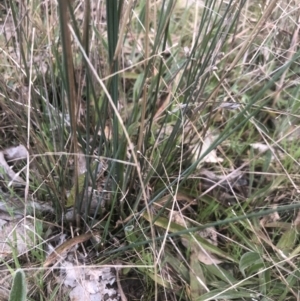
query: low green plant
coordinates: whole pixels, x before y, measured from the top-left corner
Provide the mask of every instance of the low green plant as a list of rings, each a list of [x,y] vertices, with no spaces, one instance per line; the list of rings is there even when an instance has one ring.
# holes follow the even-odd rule
[[[9,301],[26,301],[27,293],[26,279],[24,271],[21,269],[17,269],[14,275],[13,282],[11,290],[9,297]]]
[[[292,22],[295,11],[290,6],[278,1],[163,1],[58,1],[58,6],[31,1],[22,17],[22,6],[9,0],[17,37],[5,41],[5,47],[11,47],[19,56],[19,63],[5,73],[14,75],[0,83],[2,95],[1,105],[7,116],[15,140],[26,145],[32,158],[29,188],[40,199],[53,203],[56,221],[60,223],[66,211],[73,209],[72,223],[83,231],[95,227],[100,231],[105,247],[93,263],[100,264],[120,260],[144,274],[143,280],[153,291],[149,296],[171,295],[175,300],[251,300],[260,296],[265,300],[292,300],[298,287],[298,274],[291,271],[300,269],[296,261],[298,236],[291,216],[283,221],[265,221],[264,216],[275,216],[298,209],[298,157],[297,138],[288,133],[297,132],[299,102],[298,67],[297,30]],[[181,244],[183,239],[199,243],[204,251],[217,256],[222,263],[207,265],[198,261],[192,249]],[[209,227],[218,232],[219,246],[205,239],[199,234]],[[38,63],[32,60],[36,53],[47,66],[46,71],[38,68]],[[23,97],[24,106],[13,101],[16,91]],[[174,220],[174,212],[181,214],[181,220]],[[296,256],[283,262],[282,256]]]

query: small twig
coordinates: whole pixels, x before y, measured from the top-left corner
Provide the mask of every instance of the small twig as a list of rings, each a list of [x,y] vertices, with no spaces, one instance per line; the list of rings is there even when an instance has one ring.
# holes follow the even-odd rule
[[[116,277],[118,289],[121,299],[121,301],[127,301],[127,299],[124,292],[120,282],[119,269],[121,268],[117,267],[119,268],[115,268],[116,272]]]

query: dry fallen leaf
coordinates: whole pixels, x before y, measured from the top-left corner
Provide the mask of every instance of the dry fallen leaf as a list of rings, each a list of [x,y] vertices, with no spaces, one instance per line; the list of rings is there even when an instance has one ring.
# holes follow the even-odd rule
[[[300,225],[300,210],[299,210],[296,217],[294,221],[294,225],[296,226]]]
[[[189,239],[185,238],[186,237],[181,237],[181,241],[183,245],[187,248],[191,250],[191,254],[193,254],[193,256],[197,256],[198,260],[203,263],[207,265],[218,264],[224,261],[222,261],[212,254],[208,252],[203,248],[199,242],[193,239],[193,236]],[[213,226],[202,231],[197,231],[196,234],[197,234],[205,239],[215,246],[217,246],[217,232]],[[185,221],[183,216],[180,212],[176,211],[172,211],[172,221],[182,226],[186,227],[190,227],[192,225],[187,221]]]
[[[117,290],[115,285],[116,281],[116,276],[112,269],[108,267],[101,267],[94,268],[88,266],[82,267],[78,267],[71,262],[67,261],[63,265],[63,270],[65,270],[66,276],[62,280],[63,286],[63,290],[69,295],[70,301],[88,301],[93,300],[104,301],[119,301],[120,297]]]
[[[254,143],[249,145],[251,146],[251,147],[259,152],[259,153],[263,153],[269,150],[270,150],[270,146],[267,145],[262,143]]]
[[[78,170],[78,176],[82,175],[83,174],[87,171],[86,164],[86,159],[85,154],[84,155],[83,153],[79,155],[75,158],[77,158]]]
[[[11,181],[9,186],[15,186],[24,185],[26,184],[24,180],[17,174],[12,170],[6,161],[5,157],[4,156],[4,152],[1,152],[0,150],[0,177],[4,178],[5,176],[9,177],[9,178]]]
[[[219,259],[215,256],[214,255],[209,253],[205,250],[202,248],[200,249],[198,245],[193,246],[195,254],[197,254],[197,257],[199,261],[207,265],[214,265],[222,263],[223,261]]]
[[[7,148],[4,150],[3,151],[4,155],[6,156],[8,160],[19,160],[26,159],[28,152],[25,146],[21,145],[19,145],[19,146]]]
[[[216,246],[218,245],[217,238],[217,232],[215,228],[213,227],[209,227],[203,230],[198,232],[199,235],[203,238],[204,238],[212,244]]]
[[[275,222],[280,220],[280,217],[277,211],[273,213],[271,213],[265,216],[261,219],[259,223],[263,227],[266,225],[264,224]],[[273,209],[277,208],[277,205],[275,205],[271,207],[275,208]]]
[[[15,247],[18,255],[26,253],[34,247],[36,243],[33,233],[35,233],[34,224],[32,220],[28,218],[24,219],[17,219],[8,221],[6,220],[0,219],[0,260],[7,260],[11,258],[13,253]]]
[[[198,158],[202,157],[204,153],[208,150],[213,143],[216,138],[210,131],[207,131],[206,136],[202,141],[202,145],[201,149],[197,143],[192,150],[193,156],[193,162],[197,161],[199,159]],[[197,167],[200,168],[203,162],[204,163],[214,163],[223,162],[223,158],[218,157],[215,149],[213,149],[200,161]]]
[[[199,297],[209,291],[208,287],[207,289],[206,281],[207,279],[204,272],[202,267],[198,259],[198,254],[197,250],[195,253],[192,249],[191,251],[190,258],[190,267],[189,271],[190,277],[190,295],[191,301],[196,301]]]

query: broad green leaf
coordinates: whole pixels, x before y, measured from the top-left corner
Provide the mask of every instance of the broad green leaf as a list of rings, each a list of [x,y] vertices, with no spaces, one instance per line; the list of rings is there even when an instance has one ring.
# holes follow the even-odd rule
[[[207,292],[207,289],[205,289],[206,285],[206,280],[200,263],[198,259],[198,255],[196,250],[192,250],[190,257],[190,267],[191,267],[189,272],[190,276],[190,297],[192,301],[197,300],[197,298]]]
[[[229,284],[233,284],[237,282],[238,280],[235,279],[232,275],[228,269],[225,269],[220,266],[211,265],[207,265],[206,268],[207,271],[209,271],[209,273],[214,275],[225,282]]]
[[[242,274],[246,277],[245,270],[251,266],[252,266],[255,264],[262,263],[263,261],[261,257],[258,253],[252,252],[248,252],[243,255],[240,260],[239,267]]]
[[[165,252],[164,263],[167,263],[172,266],[172,267],[178,275],[187,282],[188,282],[189,276],[189,269],[188,269],[183,261],[181,261],[174,256],[168,252]]]
[[[253,244],[253,241],[252,241],[247,237],[246,232],[245,230],[244,232],[242,227],[241,229],[234,224],[235,223],[230,223],[229,225],[233,232],[239,239],[240,242],[245,246],[252,249],[256,248],[255,244]]]
[[[271,279],[271,271],[270,269],[266,269],[259,274],[260,292],[263,296],[266,296],[268,293],[270,289]]]
[[[149,270],[144,271],[146,270],[145,269],[139,268],[139,270],[148,275],[152,280],[156,282],[160,285],[168,289],[172,288],[171,287],[171,285],[167,280],[167,279],[163,277],[159,274],[154,274],[154,272]]]
[[[214,290],[213,290],[197,298],[196,301],[200,301],[219,300],[236,300],[240,301],[243,298],[248,298],[251,300],[256,299],[254,298],[259,298],[259,294],[256,294],[248,290],[244,289],[239,289],[227,287],[226,287],[218,289]]]
[[[298,281],[299,281],[300,273],[299,271],[295,271],[289,275],[288,276],[285,280],[288,285],[285,285],[285,287],[281,295],[278,299],[278,301],[284,301],[288,299],[286,297],[289,292],[290,292],[290,288],[293,287],[295,286],[293,285],[297,285]]]
[[[292,257],[300,253],[300,245],[298,246],[291,252],[290,256]]]
[[[9,298],[9,301],[26,301],[26,291],[27,291],[24,271],[20,269],[18,269],[15,273],[13,281],[12,287]]]
[[[283,233],[281,237],[276,246],[282,251],[285,253],[287,253],[291,251],[293,249],[298,238],[298,232],[295,228],[291,228]]]
[[[237,262],[236,259],[231,256],[217,247],[210,243],[206,240],[198,235],[194,233],[192,238],[191,234],[180,234],[179,236],[189,241],[193,239],[193,237],[198,241],[205,250],[220,256],[234,262]],[[155,221],[154,224],[157,226],[161,227],[166,230],[167,229],[167,227],[171,233],[173,233],[180,232],[188,229],[184,228],[184,227],[172,222],[171,221],[169,229],[168,226],[169,222],[167,218],[162,217],[158,217]],[[142,216],[147,220],[149,221],[151,220],[149,216],[145,211]]]

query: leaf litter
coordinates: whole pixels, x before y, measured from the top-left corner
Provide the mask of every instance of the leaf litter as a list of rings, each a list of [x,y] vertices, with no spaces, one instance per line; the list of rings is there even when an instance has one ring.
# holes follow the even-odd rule
[[[196,256],[199,261],[207,265],[215,264],[219,264],[223,262],[223,261],[219,259],[215,256],[203,248],[200,243],[193,238],[193,235],[191,235],[191,240],[181,236],[181,241],[184,246],[191,251],[191,256]],[[217,237],[217,231],[213,226],[204,230],[195,232],[197,234],[202,237],[215,246],[218,246]],[[181,213],[177,211],[172,211],[172,221],[182,226],[187,228],[191,226],[190,222],[185,220]]]
[[[54,277],[61,286],[61,288],[69,297],[71,301],[80,300],[105,300],[116,301],[120,300],[118,285],[116,283],[116,273],[113,268],[103,267],[92,267],[86,266],[80,267],[74,258],[82,257],[78,250],[78,244],[82,243],[92,238],[92,234],[88,233],[67,240],[54,249],[43,264],[45,268],[51,265],[60,266],[60,271],[61,275]],[[45,203],[40,202],[30,197],[25,205],[19,196],[13,196],[0,190],[0,260],[7,262],[12,261],[14,249],[19,256],[26,254],[36,247],[40,237],[36,238],[36,224],[31,216],[26,217],[27,214],[32,215],[36,213],[54,213],[53,207]],[[15,147],[10,147],[0,152],[0,167],[2,171],[2,178],[8,178],[12,187],[16,187],[25,186],[25,181],[9,166],[8,161],[13,161],[24,160],[27,156],[27,149],[22,145]],[[92,213],[98,206],[98,196],[88,186],[88,197],[92,197],[91,206]],[[87,172],[85,164],[85,156],[78,156],[79,170],[81,176]],[[101,180],[101,176],[103,172],[104,165],[100,162],[98,165],[98,179]],[[65,217],[67,221],[72,213],[68,211]],[[100,207],[104,208],[104,202]],[[48,248],[52,248],[47,243]]]

